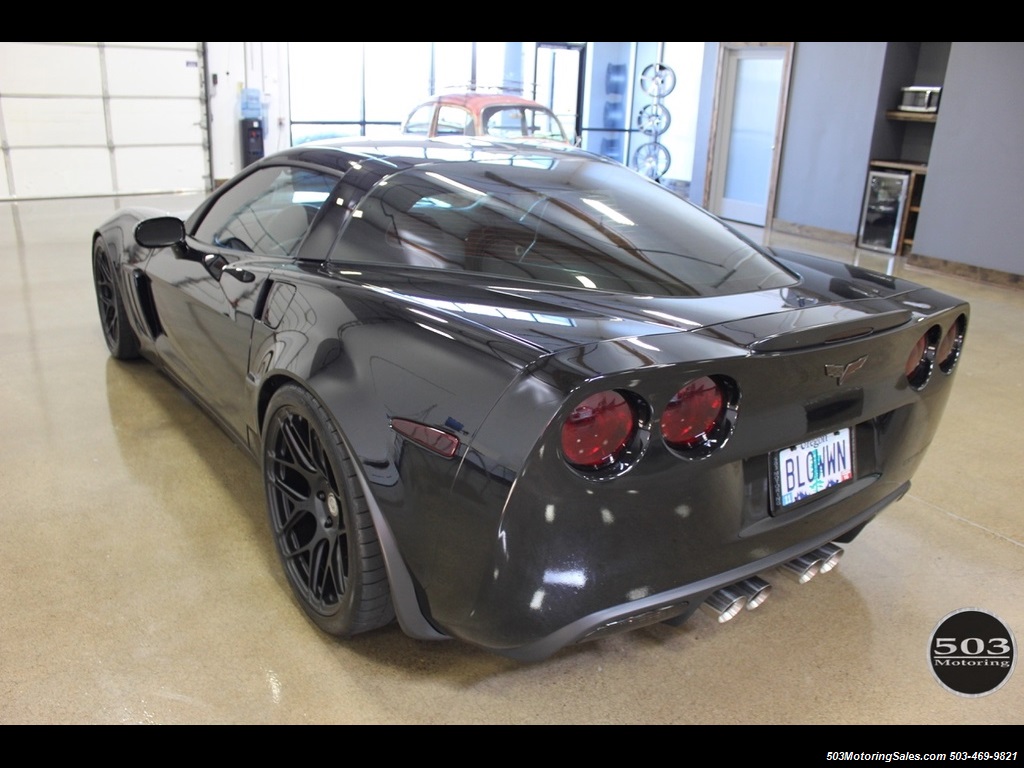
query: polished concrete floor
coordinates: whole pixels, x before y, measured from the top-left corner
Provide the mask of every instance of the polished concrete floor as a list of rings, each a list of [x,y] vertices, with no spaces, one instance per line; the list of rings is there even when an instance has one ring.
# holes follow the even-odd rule
[[[1000,689],[980,698],[955,695],[938,684],[927,661],[930,637],[944,616],[961,608],[976,607],[1000,617],[1021,642],[1024,632],[1024,291],[944,276],[859,252],[830,254],[914,278],[972,301],[973,313],[961,366],[944,421],[909,495],[886,511],[850,546],[838,568],[802,586],[779,577],[766,605],[722,626],[700,611],[682,628],[658,626],[567,649],[544,663],[522,665],[455,642],[425,643],[406,638],[395,626],[341,643],[311,627],[294,603],[277,562],[267,527],[257,468],[179,391],[146,363],[123,365],[110,360],[101,336],[90,273],[90,231],[118,202],[97,200],[0,203],[0,361],[3,373],[0,445],[0,724],[965,724],[1024,723],[1024,669],[1017,669]],[[191,206],[189,198],[170,198],[144,202],[178,210]]]

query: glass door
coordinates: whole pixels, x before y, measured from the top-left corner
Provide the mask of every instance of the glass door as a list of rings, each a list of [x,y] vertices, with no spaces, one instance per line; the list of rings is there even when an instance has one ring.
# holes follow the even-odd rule
[[[532,98],[550,108],[557,115],[565,130],[577,140],[581,134],[581,110],[585,57],[585,43],[537,42],[535,54],[535,92]]]

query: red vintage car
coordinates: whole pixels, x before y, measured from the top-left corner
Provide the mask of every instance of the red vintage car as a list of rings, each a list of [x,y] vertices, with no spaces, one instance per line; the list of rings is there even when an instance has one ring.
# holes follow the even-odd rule
[[[402,133],[427,137],[446,136],[484,136],[505,140],[533,139],[573,144],[575,137],[564,128],[560,120],[550,108],[536,101],[514,95],[470,91],[435,95],[415,108],[402,125]]]

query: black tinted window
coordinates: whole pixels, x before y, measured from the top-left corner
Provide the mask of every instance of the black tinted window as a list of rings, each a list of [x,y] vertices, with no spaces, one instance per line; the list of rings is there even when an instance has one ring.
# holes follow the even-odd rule
[[[795,279],[752,244],[709,215],[659,185],[620,165],[567,156],[554,162],[531,163],[529,157],[503,163],[474,162],[439,166],[429,171],[418,169],[393,175],[360,203],[330,258],[335,261],[380,262],[472,272],[564,286],[645,295],[710,295],[742,292],[791,284]]]
[[[243,179],[220,197],[204,217],[193,236],[199,240],[217,247],[277,256],[290,256],[295,254],[317,212],[337,182],[337,178],[310,170],[283,166],[273,166],[256,171]]]

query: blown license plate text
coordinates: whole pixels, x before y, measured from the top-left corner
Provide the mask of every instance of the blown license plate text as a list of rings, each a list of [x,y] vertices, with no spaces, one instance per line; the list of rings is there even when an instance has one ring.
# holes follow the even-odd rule
[[[850,480],[854,477],[854,464],[853,447],[850,430],[845,428],[815,438],[806,442],[778,451],[773,455],[774,505],[777,510],[808,499],[830,488]]]

